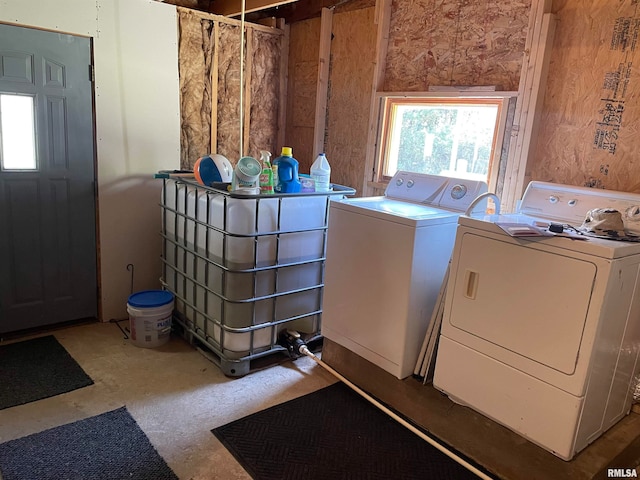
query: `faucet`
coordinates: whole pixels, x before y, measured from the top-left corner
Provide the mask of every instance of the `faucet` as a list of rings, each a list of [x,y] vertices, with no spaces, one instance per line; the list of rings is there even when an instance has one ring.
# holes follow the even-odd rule
[[[495,207],[495,214],[500,214],[500,200],[498,196],[494,193],[490,192],[485,192],[485,193],[478,195],[469,205],[467,209],[464,214],[466,216],[470,216],[472,212],[476,205],[486,198],[491,197],[494,199]]]

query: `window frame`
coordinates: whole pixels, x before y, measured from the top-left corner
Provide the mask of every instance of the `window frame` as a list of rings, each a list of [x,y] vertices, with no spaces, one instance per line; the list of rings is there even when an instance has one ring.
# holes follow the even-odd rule
[[[500,169],[500,163],[503,159],[503,145],[509,121],[509,103],[512,98],[517,96],[518,92],[504,91],[447,90],[440,92],[431,91],[425,92],[376,92],[377,120],[377,129],[375,145],[372,187],[385,188],[391,177],[384,175],[384,168],[390,143],[390,129],[393,106],[401,105],[431,104],[438,105],[449,104],[488,105],[496,105],[498,109],[487,182],[490,191],[496,191]]]

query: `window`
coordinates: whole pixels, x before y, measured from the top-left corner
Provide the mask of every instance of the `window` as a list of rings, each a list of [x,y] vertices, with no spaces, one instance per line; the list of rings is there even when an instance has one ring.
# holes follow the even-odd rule
[[[26,95],[0,94],[0,165],[3,170],[33,170],[37,169],[35,142],[34,111],[34,97]]]
[[[445,96],[439,92],[405,94],[380,94],[380,115],[377,160],[377,182],[386,182],[399,170],[480,180],[495,185],[506,121],[509,98],[516,95],[512,92],[491,92],[473,95],[447,92]]]

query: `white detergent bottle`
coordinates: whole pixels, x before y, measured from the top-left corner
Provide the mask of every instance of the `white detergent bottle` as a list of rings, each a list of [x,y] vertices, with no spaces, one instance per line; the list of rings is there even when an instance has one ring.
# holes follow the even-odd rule
[[[315,160],[311,167],[310,172],[311,178],[314,180],[316,192],[327,192],[331,190],[330,181],[331,168],[325,154],[324,153],[320,153]]]

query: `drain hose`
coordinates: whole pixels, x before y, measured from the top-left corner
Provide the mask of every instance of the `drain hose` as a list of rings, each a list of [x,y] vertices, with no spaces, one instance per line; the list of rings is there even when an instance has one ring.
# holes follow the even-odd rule
[[[295,332],[287,332],[295,338],[296,338],[294,348],[299,354],[308,356],[321,366],[364,398],[378,408],[383,411],[392,418],[410,430],[435,448],[449,457],[475,474],[480,478],[487,480],[493,479],[437,442],[376,400],[325,363],[310,351],[306,345]]]

